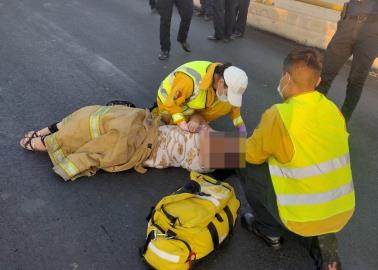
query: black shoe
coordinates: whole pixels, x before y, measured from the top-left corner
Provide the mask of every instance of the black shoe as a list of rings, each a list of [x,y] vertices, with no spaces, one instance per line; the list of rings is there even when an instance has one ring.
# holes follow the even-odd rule
[[[136,108],[135,104],[131,103],[133,102],[122,100],[113,100],[111,101],[107,103],[106,102],[106,106],[122,105],[129,107]]]
[[[281,249],[281,245],[282,241],[281,237],[271,237],[266,235],[262,233],[257,229],[255,220],[254,216],[250,213],[245,213],[241,218],[241,223],[242,227],[246,229],[248,231],[254,234],[263,240],[267,245],[275,250]]]
[[[211,21],[212,20],[212,16],[204,15],[203,19],[206,21]]]
[[[161,50],[161,51],[158,57],[159,60],[167,60],[169,57],[169,51],[167,50]]]
[[[220,181],[224,181],[232,176],[236,174],[236,170],[234,169],[217,169],[210,173],[209,174],[210,176],[215,179]]]
[[[209,36],[208,35],[208,40],[215,41],[223,41],[223,38],[219,38],[213,35]]]
[[[199,11],[195,13],[195,15],[200,17],[205,15],[204,14],[202,11]]]
[[[179,42],[181,45],[184,51],[188,52],[192,52],[191,51],[189,43],[185,42]]]
[[[230,38],[233,39],[243,38],[243,33],[239,32],[236,32],[232,34]]]
[[[342,267],[340,259],[338,255],[337,244],[337,240],[335,234],[325,234],[327,235],[318,236],[319,247],[321,256],[322,263],[321,270],[330,270],[328,269],[340,270],[343,268]]]

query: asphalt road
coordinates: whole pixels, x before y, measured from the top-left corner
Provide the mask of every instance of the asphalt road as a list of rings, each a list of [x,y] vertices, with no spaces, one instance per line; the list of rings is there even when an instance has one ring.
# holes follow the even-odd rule
[[[0,212],[0,270],[25,269],[30,270],[49,269],[126,269],[135,270],[147,268],[138,256],[137,248],[143,244],[146,226],[145,217],[150,207],[162,197],[187,181],[188,173],[181,169],[151,170],[144,175],[128,172],[113,174],[101,173],[66,184],[51,170],[51,164],[46,154],[25,152],[17,143],[25,131],[46,126],[83,106],[91,104],[103,104],[110,100],[119,98],[132,100],[140,106],[148,106],[153,102],[160,80],[176,66],[191,60],[229,61],[246,70],[250,81],[242,112],[251,133],[262,112],[272,104],[280,101],[276,88],[280,75],[282,62],[287,53],[299,45],[269,34],[249,29],[244,39],[225,44],[211,43],[206,38],[212,31],[212,25],[198,18],[193,19],[189,39],[194,52],[186,54],[175,41],[178,25],[177,15],[173,18],[171,59],[165,63],[156,59],[159,49],[158,30],[160,16],[150,14],[147,0],[50,0],[0,0],[0,145],[1,149]],[[377,269],[378,261],[378,214],[376,202],[377,187],[378,131],[378,79],[372,75],[368,80],[360,103],[349,125],[351,156],[357,199],[357,210],[349,225],[339,234],[340,252],[346,270]],[[287,269],[312,269],[311,261],[299,243],[288,234],[282,251],[273,252],[255,237],[245,232],[238,223],[234,236],[229,244],[199,264],[196,269],[202,270],[229,269]],[[335,82],[330,96],[338,105],[343,100],[349,67],[345,66]],[[231,129],[232,125],[227,118],[213,124],[216,129]],[[248,209],[237,179],[230,180],[237,187],[243,210]]]

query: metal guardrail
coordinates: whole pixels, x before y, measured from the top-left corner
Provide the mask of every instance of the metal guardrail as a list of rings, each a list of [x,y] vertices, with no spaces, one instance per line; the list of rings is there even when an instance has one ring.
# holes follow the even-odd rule
[[[332,3],[326,1],[318,0],[294,0],[296,1],[305,3],[321,7],[341,12],[343,8],[343,5]]]

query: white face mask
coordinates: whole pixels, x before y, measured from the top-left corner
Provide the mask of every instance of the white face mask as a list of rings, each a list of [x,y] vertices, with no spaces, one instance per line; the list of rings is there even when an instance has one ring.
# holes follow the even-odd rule
[[[225,88],[223,88],[223,85],[221,89],[219,85],[217,91],[216,89],[216,94],[218,98],[219,101],[224,102],[228,102],[228,98],[226,94],[223,94],[225,92],[227,93]],[[221,91],[222,93],[221,95],[220,93]]]
[[[280,84],[279,82],[279,86],[278,84],[277,90],[281,98],[284,99],[281,89]]]
[[[277,90],[279,94],[282,99],[285,99],[283,93],[284,89],[287,87],[290,82],[290,77],[289,75],[289,80],[287,84],[281,89],[281,84],[283,77],[281,78],[279,84],[277,88]]]
[[[228,98],[227,95],[220,95],[218,91],[216,91],[216,95],[217,95],[219,101],[224,102],[228,102]]]

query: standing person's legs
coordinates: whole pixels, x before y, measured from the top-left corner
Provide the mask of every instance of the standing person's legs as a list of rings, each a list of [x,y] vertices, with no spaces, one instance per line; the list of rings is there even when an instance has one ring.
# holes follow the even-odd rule
[[[224,33],[225,27],[224,23],[225,19],[225,0],[212,0],[213,21],[214,27],[214,39],[220,40],[224,38]],[[210,35],[209,39],[213,40]]]
[[[196,12],[196,15],[199,16],[203,16],[204,14],[205,8],[205,4],[206,0],[200,0],[200,7],[199,11]]]
[[[227,40],[228,39],[231,37],[235,23],[236,19],[236,7],[238,4],[238,0],[225,0],[225,16],[224,14],[225,24],[224,36]]]
[[[149,0],[149,4],[151,9],[152,10],[156,8],[156,0]]]
[[[352,54],[353,35],[352,34],[355,27],[353,20],[346,19],[338,22],[338,27],[336,32],[329,44],[325,53],[322,72],[321,77],[322,81],[318,87],[318,91],[326,95],[328,92],[334,79],[338,73],[341,68]]]
[[[193,1],[191,0],[176,0],[175,3],[177,7],[181,20],[178,34],[177,41],[181,43],[185,43],[186,42],[190,26],[193,13]]]
[[[241,37],[243,36],[245,32],[247,19],[248,15],[248,11],[250,3],[250,0],[239,0],[239,11],[237,17],[236,23],[234,28],[235,30],[235,34],[241,34],[240,38]]]
[[[204,0],[203,9],[204,14],[204,18],[206,21],[210,20],[213,15],[213,8],[212,1],[214,0]]]
[[[357,105],[359,100],[366,80],[372,65],[375,59],[378,55],[378,20],[377,22],[371,23],[368,22],[362,26],[361,25],[360,34],[353,48],[353,59],[348,81],[345,100],[341,110],[347,122],[348,121]]]
[[[174,0],[157,0],[156,6],[159,12],[160,16],[160,40],[161,50],[164,51],[170,51],[171,44],[170,41],[170,30],[172,14],[173,6],[174,4]]]

